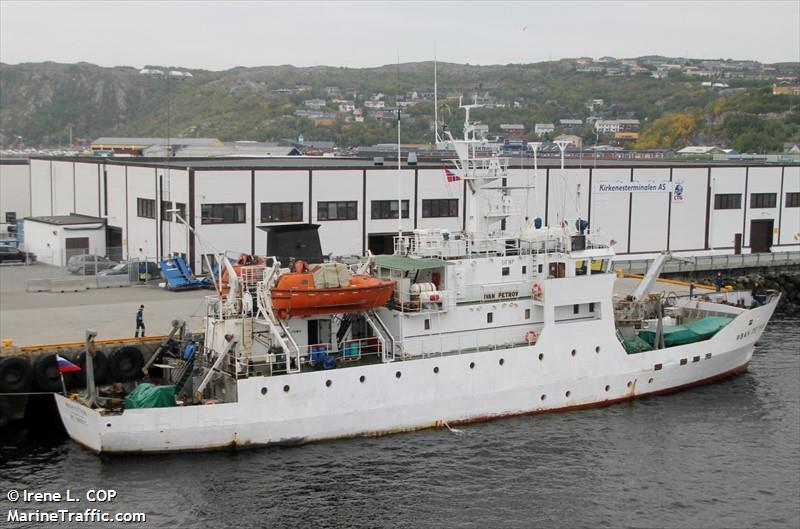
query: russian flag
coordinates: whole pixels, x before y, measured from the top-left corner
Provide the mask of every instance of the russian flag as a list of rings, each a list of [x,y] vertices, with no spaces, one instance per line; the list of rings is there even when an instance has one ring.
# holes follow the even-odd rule
[[[56,357],[59,373],[68,373],[72,372],[81,371],[81,368],[64,358],[57,354]]]
[[[446,168],[443,170],[446,176],[447,182],[453,182],[460,181],[461,177],[450,170],[450,169]]]

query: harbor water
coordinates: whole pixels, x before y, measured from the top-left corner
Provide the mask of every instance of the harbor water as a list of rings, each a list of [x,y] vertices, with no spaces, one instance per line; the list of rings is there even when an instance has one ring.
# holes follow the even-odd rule
[[[110,512],[146,512],[148,527],[385,527],[389,528],[500,527],[797,528],[800,524],[800,320],[775,318],[765,331],[747,373],[722,382],[669,395],[590,410],[527,416],[447,429],[422,431],[378,438],[351,439],[289,448],[267,448],[247,451],[155,456],[98,457],[68,440],[62,431],[32,426],[7,428],[0,439],[0,527],[34,527],[42,524],[7,522],[9,509],[22,511],[97,508]],[[112,502],[87,504],[9,502],[7,490],[65,493],[84,498],[87,490],[114,489],[117,495]]]

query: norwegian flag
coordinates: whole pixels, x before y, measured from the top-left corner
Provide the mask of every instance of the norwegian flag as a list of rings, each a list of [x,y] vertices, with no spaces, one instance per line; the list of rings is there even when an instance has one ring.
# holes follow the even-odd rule
[[[461,177],[450,170],[450,169],[446,168],[443,170],[447,180],[447,182],[456,182],[461,180]]]

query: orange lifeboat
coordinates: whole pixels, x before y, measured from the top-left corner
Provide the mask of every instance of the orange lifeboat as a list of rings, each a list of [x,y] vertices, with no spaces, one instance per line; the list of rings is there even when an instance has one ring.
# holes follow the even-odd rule
[[[271,290],[273,309],[280,319],[326,314],[360,312],[385,305],[393,294],[394,282],[380,279],[365,275],[352,275],[347,267],[340,263],[325,263],[308,267],[302,260],[295,263],[295,271],[283,274],[279,277],[275,286]]]

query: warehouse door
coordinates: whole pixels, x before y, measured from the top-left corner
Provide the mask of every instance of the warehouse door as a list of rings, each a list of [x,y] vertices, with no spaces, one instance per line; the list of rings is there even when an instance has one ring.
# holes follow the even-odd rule
[[[89,253],[89,237],[74,237],[65,239],[65,258],[68,263],[70,258],[76,255],[83,255]]]
[[[750,228],[750,247],[752,253],[759,253],[770,252],[772,244],[774,219],[763,219],[761,220],[752,220]]]
[[[392,234],[369,234],[368,239],[368,248],[374,255],[381,255],[383,254],[390,255],[394,253],[394,238],[398,235],[394,233]]]
[[[106,233],[106,252],[108,257],[113,260],[118,261],[122,260],[122,228],[113,226],[107,226]]]

